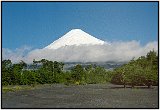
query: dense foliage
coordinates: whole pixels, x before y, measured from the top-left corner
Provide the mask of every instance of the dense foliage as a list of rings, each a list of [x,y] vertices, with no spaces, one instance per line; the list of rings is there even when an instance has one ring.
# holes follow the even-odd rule
[[[63,69],[64,63],[55,61],[51,61],[44,59],[37,61],[33,60],[32,67],[32,69],[27,69],[27,64],[23,61],[20,62],[16,64],[12,64],[11,60],[3,60],[2,63],[2,85],[27,85],[42,84],[63,83],[68,85],[69,84],[88,84],[105,83],[110,82],[116,84],[130,85],[134,87],[136,85],[146,85],[149,87],[152,85],[157,85],[158,83],[158,57],[155,51],[150,51],[146,56],[142,56],[136,60],[131,60],[129,63],[122,66],[111,71],[107,70],[102,67],[97,66],[93,65],[89,65],[85,67],[82,67],[82,65],[76,65],[69,71],[64,71]]]
[[[155,51],[153,50],[154,51],[150,51],[146,56],[142,56],[140,57],[136,60],[132,60],[127,64],[124,65],[120,67],[115,69],[114,72],[111,82],[115,84],[123,84],[125,88],[125,85],[131,85],[133,87],[137,85],[145,85],[149,87],[152,85],[158,85],[158,57]]]
[[[81,65],[77,65],[73,67],[70,71],[63,71],[63,66],[65,65],[61,62],[54,61],[54,62],[46,60],[47,59],[43,59],[39,61],[37,61],[33,60],[32,69],[24,69],[28,66],[27,65],[24,61],[20,61],[22,62],[16,64],[12,64],[11,60],[3,60],[2,63],[2,85],[25,85],[40,84],[44,84],[49,83],[47,84],[56,83],[63,83],[68,85],[69,84],[87,84],[100,83],[104,83],[110,81],[111,79],[110,77],[111,73],[110,71],[106,71],[104,68],[91,65],[89,65],[86,67],[82,67]]]
[[[36,61],[34,60],[32,65],[33,69],[26,69],[24,68],[28,65],[25,62],[21,61],[20,63],[16,64],[12,64],[11,60],[3,60],[2,63],[2,85],[17,85],[15,84],[24,85],[39,84],[52,83],[59,82],[59,78],[58,78],[61,73],[64,73],[62,72],[63,66],[64,64],[60,62],[54,61],[54,62],[46,60],[47,59],[43,59],[39,61]],[[37,68],[39,64],[40,66],[41,64],[40,68]]]

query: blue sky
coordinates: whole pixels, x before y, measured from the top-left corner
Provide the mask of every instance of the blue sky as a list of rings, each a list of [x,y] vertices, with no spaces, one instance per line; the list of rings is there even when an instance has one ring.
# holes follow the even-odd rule
[[[140,41],[141,44],[144,45],[152,41],[158,41],[158,2],[3,2],[2,5],[2,48],[8,48],[12,50],[21,47],[25,45],[34,48],[32,49],[38,48],[42,48],[48,45],[72,29],[79,28],[92,35],[102,40],[113,42],[114,41],[129,41],[133,40]]]

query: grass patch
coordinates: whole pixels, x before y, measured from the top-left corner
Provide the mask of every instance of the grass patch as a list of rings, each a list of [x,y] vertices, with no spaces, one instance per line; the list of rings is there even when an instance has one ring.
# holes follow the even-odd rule
[[[34,87],[33,86],[23,85],[16,85],[12,86],[11,85],[7,86],[2,86],[2,92],[13,92],[23,90],[27,90],[34,89]]]
[[[36,89],[40,88],[47,87],[51,86],[51,84],[36,84],[32,85],[14,85],[2,86],[2,92],[12,92],[24,90],[29,90]]]

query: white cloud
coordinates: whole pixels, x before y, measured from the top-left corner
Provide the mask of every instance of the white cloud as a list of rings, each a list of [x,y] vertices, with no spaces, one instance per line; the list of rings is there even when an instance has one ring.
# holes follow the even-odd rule
[[[56,50],[46,49],[36,49],[29,52],[30,48],[26,46],[18,49],[18,48],[13,51],[12,51],[9,49],[4,49],[3,47],[2,54],[3,59],[11,59],[13,63],[14,62],[19,62],[20,60],[24,60],[25,62],[30,63],[34,60],[33,59],[39,60],[43,58],[46,59],[55,61],[65,61],[70,62],[70,61],[74,62],[75,61],[92,62],[96,62],[113,61],[128,61],[132,59],[133,57],[137,58],[143,55],[146,55],[149,51],[154,49],[156,52],[158,49],[158,44],[156,41],[152,42],[150,42],[144,46],[141,46],[139,42],[135,41],[124,42],[122,41],[120,42],[112,42],[111,45],[98,45],[88,46],[84,45],[80,46],[70,46],[62,47]],[[28,54],[25,53],[28,52]]]
[[[30,52],[28,54],[25,58],[24,60],[27,62],[32,62],[33,60],[34,59],[39,60],[43,58],[50,60],[65,61],[70,62],[70,61],[74,62],[74,61],[93,62],[97,62],[97,61],[101,62],[108,61],[128,61],[132,59],[133,57],[137,58],[143,55],[146,55],[149,51],[154,49],[156,52],[158,49],[158,44],[155,40],[155,42],[151,42],[145,45],[146,46],[141,46],[139,42],[135,41],[124,42],[120,41],[122,42],[112,42],[111,45],[98,45],[88,46],[84,45],[80,46],[68,46],[60,48],[56,50],[44,49],[37,49]]]
[[[23,46],[20,48],[16,48],[15,50],[11,50],[7,48],[2,48],[2,59],[4,60],[5,59],[9,59],[14,63],[20,62],[19,61],[24,59],[26,54],[31,50],[31,47],[27,46]]]

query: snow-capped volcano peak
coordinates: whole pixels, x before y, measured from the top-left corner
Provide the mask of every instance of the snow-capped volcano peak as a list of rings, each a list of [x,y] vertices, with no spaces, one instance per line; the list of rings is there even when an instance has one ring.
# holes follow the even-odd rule
[[[92,36],[85,32],[80,29],[73,29],[67,33],[63,36],[46,47],[44,48],[51,49],[57,49],[61,47],[66,46],[77,45],[75,46],[84,45],[101,45],[105,44],[105,42]]]

